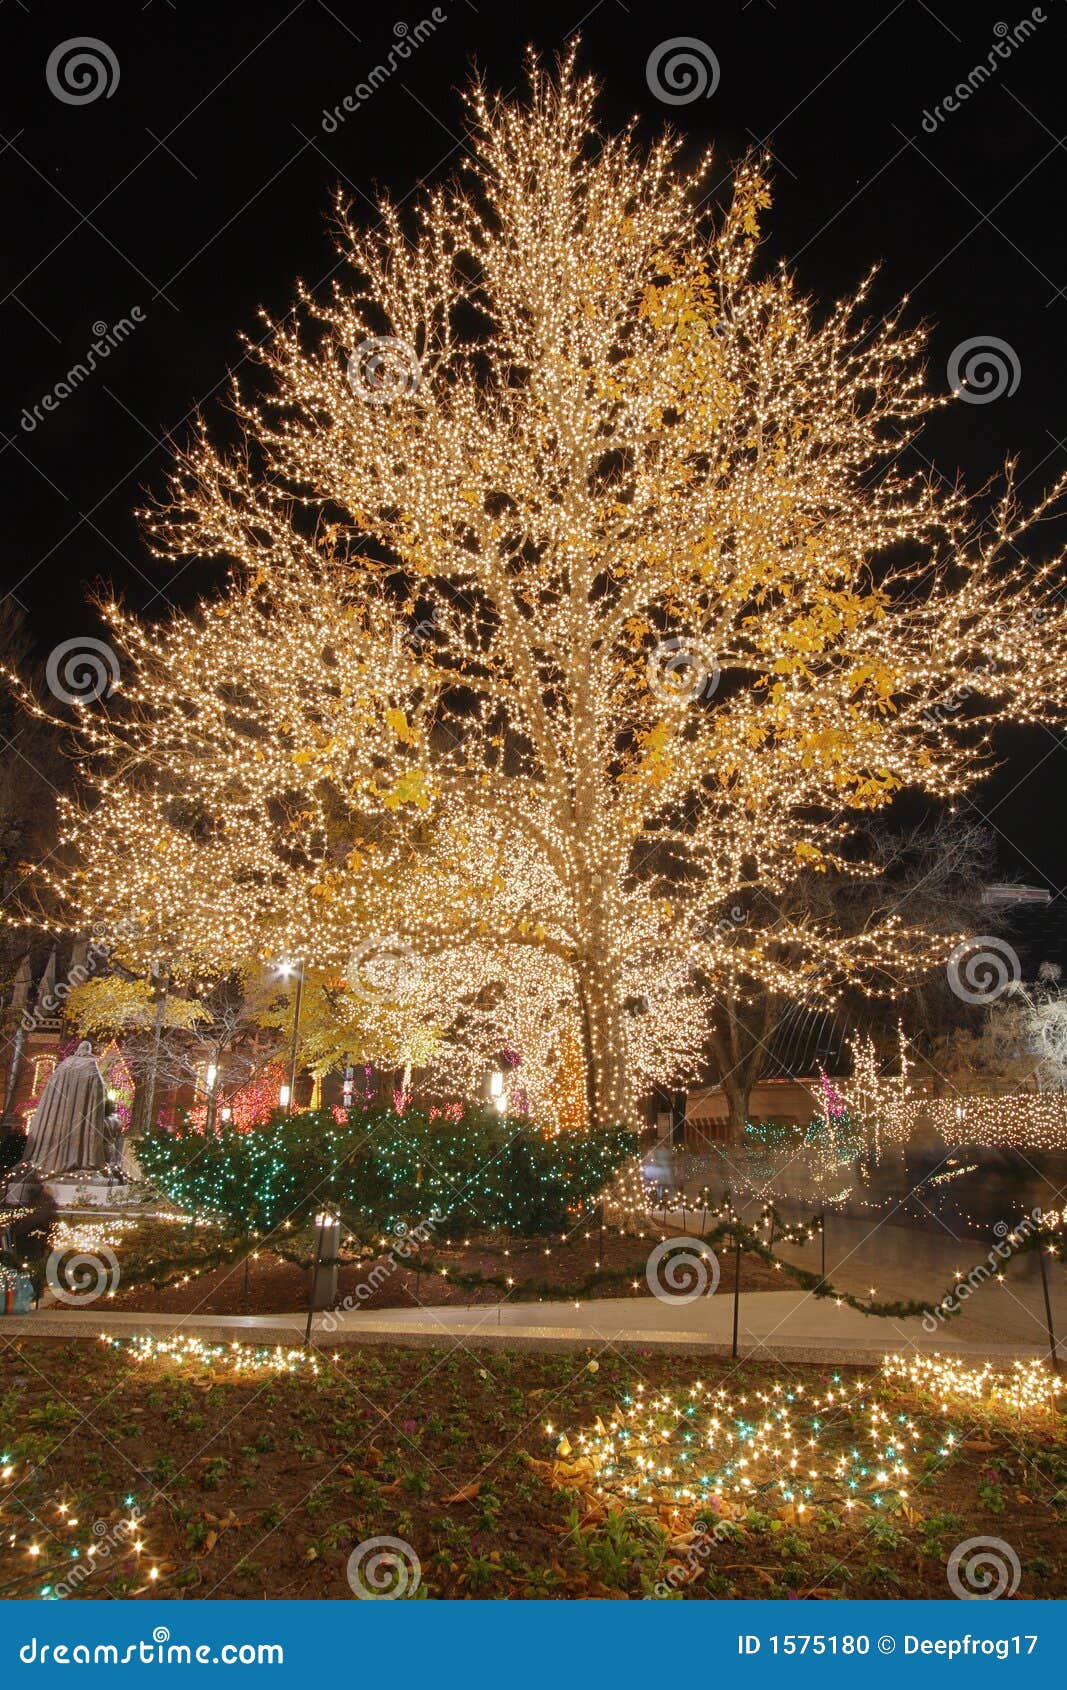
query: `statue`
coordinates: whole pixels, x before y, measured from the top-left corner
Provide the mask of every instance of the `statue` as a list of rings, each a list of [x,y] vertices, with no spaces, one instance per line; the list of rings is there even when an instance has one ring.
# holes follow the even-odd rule
[[[123,1120],[116,1110],[105,1115],[104,1124],[105,1138],[103,1160],[104,1169],[112,1180],[120,1184],[128,1183],[124,1168],[124,1140],[125,1130]]]
[[[105,1132],[106,1088],[89,1042],[84,1040],[74,1053],[59,1064],[48,1079],[32,1120],[24,1155],[25,1161],[47,1176],[69,1170],[100,1168],[105,1160]]]

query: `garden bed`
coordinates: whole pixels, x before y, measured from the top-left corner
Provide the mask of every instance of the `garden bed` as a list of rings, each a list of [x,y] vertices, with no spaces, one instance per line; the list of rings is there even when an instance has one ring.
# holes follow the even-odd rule
[[[0,1486],[0,1594],[17,1595],[351,1599],[348,1558],[371,1538],[392,1537],[410,1546],[409,1587],[428,1597],[637,1598],[662,1591],[672,1569],[684,1568],[683,1597],[945,1597],[949,1556],[960,1542],[978,1536],[1002,1538],[1019,1562],[1019,1597],[1067,1596],[1067,1436],[1062,1415],[990,1414],[977,1405],[953,1405],[947,1414],[906,1385],[879,1378],[876,1397],[892,1419],[913,1417],[927,1455],[916,1461],[907,1504],[862,1505],[850,1516],[831,1506],[810,1509],[803,1522],[764,1496],[737,1521],[728,1539],[688,1559],[658,1519],[640,1511],[604,1512],[583,1489],[559,1488],[560,1433],[573,1439],[640,1387],[684,1394],[696,1380],[753,1396],[774,1386],[768,1367],[691,1361],[608,1347],[578,1355],[360,1348],[292,1360],[293,1373],[257,1367],[235,1377],[233,1353],[223,1348],[206,1363],[161,1357],[136,1362],[126,1346],[21,1339],[3,1357],[0,1440],[8,1470]],[[827,1389],[831,1369],[790,1368],[787,1388]],[[838,1370],[848,1384],[864,1378],[863,1370]],[[937,1454],[951,1428],[951,1454]]]
[[[514,1300],[651,1296],[644,1270],[650,1251],[660,1235],[652,1230],[646,1238],[593,1230],[588,1237],[578,1233],[569,1239],[484,1238],[426,1249],[423,1271],[387,1253],[339,1268],[337,1301],[368,1309],[486,1304]],[[286,1313],[306,1308],[310,1279],[309,1269],[264,1250],[254,1259],[238,1259],[158,1290],[147,1282],[124,1289],[121,1282],[110,1306],[124,1310],[182,1313]],[[741,1263],[741,1290],[782,1290],[788,1283],[781,1272],[746,1254]],[[721,1287],[733,1290],[733,1259],[723,1259]]]

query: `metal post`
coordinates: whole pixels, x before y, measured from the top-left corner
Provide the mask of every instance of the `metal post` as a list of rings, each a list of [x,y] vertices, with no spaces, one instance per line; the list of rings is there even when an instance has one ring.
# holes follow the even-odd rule
[[[305,1345],[310,1343],[314,1310],[329,1308],[336,1303],[341,1222],[339,1216],[329,1211],[324,1211],[314,1216],[315,1236],[315,1252],[310,1291],[308,1316],[305,1333]],[[322,1261],[325,1254],[328,1258],[327,1265]]]
[[[160,982],[158,993],[154,1020],[153,1039],[146,1097],[141,1125],[143,1131],[152,1131],[158,1076],[159,1056],[165,1007],[169,989],[169,982],[164,976],[157,976]]]
[[[218,1051],[216,1050],[209,1068],[211,1079],[208,1088],[208,1093],[205,1130],[207,1136],[213,1136],[216,1128],[218,1071]]]
[[[302,998],[304,964],[302,959],[297,965],[293,1026],[289,1069],[288,1100],[286,1106],[286,1116],[291,1115],[293,1107],[297,1066],[298,1037]]]
[[[820,1218],[821,1250],[821,1276],[825,1281],[826,1275],[826,1213],[824,1210]]]
[[[1042,1248],[1038,1251],[1046,1316],[1046,1320],[1050,1352],[1050,1361],[1054,1372],[1059,1373],[1060,1369],[1050,1298],[1045,1252]]]
[[[739,1220],[735,1225],[735,1272],[733,1316],[732,1348],[731,1353],[733,1360],[738,1358],[739,1298],[741,1255],[741,1236]]]
[[[310,1344],[313,1317],[315,1310],[315,1290],[317,1285],[321,1251],[323,1229],[316,1223],[315,1232],[315,1254],[311,1285],[309,1289],[309,1305],[304,1340],[305,1348]]]

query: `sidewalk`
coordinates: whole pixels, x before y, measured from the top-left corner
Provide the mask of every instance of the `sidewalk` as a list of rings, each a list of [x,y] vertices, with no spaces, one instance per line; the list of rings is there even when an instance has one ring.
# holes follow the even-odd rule
[[[683,1305],[649,1298],[587,1300],[580,1303],[504,1303],[494,1306],[339,1312],[314,1317],[313,1342],[324,1350],[357,1343],[398,1343],[416,1346],[464,1344],[523,1349],[577,1349],[617,1343],[683,1353],[730,1354],[734,1300],[728,1292]],[[921,1321],[875,1318],[799,1292],[744,1293],[740,1298],[739,1353],[747,1357],[799,1362],[870,1363],[891,1351],[913,1349],[975,1358],[1024,1359],[1048,1354],[1037,1329],[1031,1341],[1004,1335],[969,1311],[932,1334],[924,1331]],[[110,1313],[105,1307],[77,1310],[52,1306],[28,1316],[0,1318],[0,1344],[17,1337],[95,1339],[102,1333],[192,1334],[205,1340],[272,1345],[300,1345],[305,1335],[306,1313],[243,1316]]]

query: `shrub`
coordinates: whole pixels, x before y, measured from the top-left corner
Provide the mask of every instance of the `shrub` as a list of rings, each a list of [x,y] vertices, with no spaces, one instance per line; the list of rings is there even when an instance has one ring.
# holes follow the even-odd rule
[[[184,1210],[222,1215],[233,1225],[268,1232],[287,1220],[298,1226],[320,1207],[335,1207],[352,1231],[387,1232],[401,1223],[414,1226],[434,1213],[459,1230],[509,1230],[538,1236],[563,1228],[592,1203],[622,1162],[637,1151],[635,1135],[621,1129],[594,1136],[570,1131],[548,1139],[527,1122],[505,1119],[485,1109],[471,1109],[458,1120],[429,1116],[418,1110],[351,1110],[340,1122],[329,1109],[276,1117],[246,1131],[225,1123],[210,1137],[194,1126],[148,1132],[138,1143],[137,1154],[149,1182]]]

